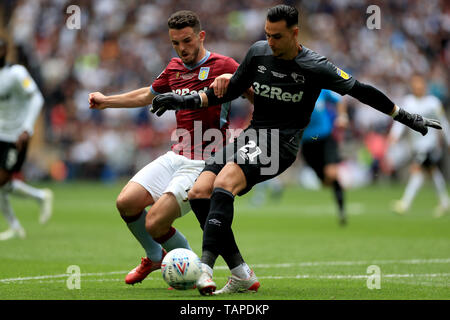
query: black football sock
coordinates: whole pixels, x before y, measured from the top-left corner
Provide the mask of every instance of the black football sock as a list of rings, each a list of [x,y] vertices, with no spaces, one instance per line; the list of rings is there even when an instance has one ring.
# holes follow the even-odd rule
[[[234,202],[234,198],[233,194],[226,190],[221,188],[214,188],[211,198],[211,207],[205,225],[203,237],[203,248],[202,261],[213,268],[216,259],[219,254],[223,257],[230,269],[231,269],[243,263],[243,261],[236,244],[233,233],[231,228],[234,210],[233,206]]]
[[[336,201],[338,205],[339,212],[339,216],[342,222],[343,221],[346,219],[345,215],[344,196],[344,190],[340,184],[337,180],[334,180],[333,183],[333,190]]]
[[[202,251],[201,262],[208,265],[212,270],[214,267],[214,265],[218,256],[218,254],[204,249]]]
[[[204,230],[204,226],[208,215],[209,213],[211,200],[208,198],[201,198],[197,199],[193,199],[189,200],[192,211],[194,212],[202,230]]]

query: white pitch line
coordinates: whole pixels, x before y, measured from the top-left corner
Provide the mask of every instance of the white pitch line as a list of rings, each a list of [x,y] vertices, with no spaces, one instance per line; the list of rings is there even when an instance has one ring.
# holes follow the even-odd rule
[[[260,264],[252,265],[253,268],[281,268],[300,267],[323,266],[340,266],[365,265],[380,264],[378,265],[387,264],[417,264],[450,263],[450,258],[446,258],[444,259],[419,259],[397,260],[381,260],[349,261],[329,261],[307,262],[294,263],[272,264]],[[58,278],[65,278],[69,276],[69,274],[58,274],[56,275],[43,275],[39,276],[23,277],[0,279],[0,283],[6,283],[18,281],[38,280]],[[112,271],[114,272],[91,273],[81,273],[80,276],[102,276],[118,274],[126,274],[130,271]],[[228,266],[216,266],[215,270],[228,270]]]
[[[280,280],[309,279],[326,279],[331,280],[338,279],[336,280],[346,279],[353,280],[366,279],[371,275],[338,275],[334,274],[330,275],[314,275],[302,274],[304,275],[286,276],[259,276],[258,279]],[[434,273],[430,274],[381,274],[381,278],[397,279],[406,278],[445,278],[450,277],[450,273]],[[82,279],[81,282],[122,282],[125,280],[121,278],[119,279]],[[63,279],[61,280],[42,280],[36,281],[39,283],[63,283],[67,280]],[[157,278],[148,278],[144,281],[149,281],[162,280]],[[225,279],[228,277],[220,276],[219,277],[215,277],[215,279]],[[18,281],[19,284],[24,283],[24,281]]]
[[[27,277],[23,277],[4,279],[0,279],[0,283],[3,282],[26,281],[29,280],[52,279],[50,278],[66,278],[71,274],[65,273],[67,274],[47,275],[37,276]],[[81,273],[80,276],[101,276],[117,274],[122,274],[130,272],[128,271],[114,271],[112,272],[92,273]]]
[[[445,259],[420,259],[398,260],[376,260],[368,261],[370,260],[362,261],[327,261],[291,263],[275,264],[260,264],[252,265],[252,267],[257,268],[274,268],[272,267],[280,268],[299,267],[322,266],[340,266],[345,265],[349,266],[354,265],[360,265],[383,264],[396,264],[394,263],[403,264],[421,264],[446,263],[450,263],[450,258]],[[218,266],[214,269],[228,269],[228,266]]]
[[[258,277],[258,279],[366,279],[371,275],[297,275],[295,276],[266,276]],[[450,277],[450,273],[434,273],[432,274],[381,274],[381,278],[407,278],[424,277],[428,278],[443,277]]]

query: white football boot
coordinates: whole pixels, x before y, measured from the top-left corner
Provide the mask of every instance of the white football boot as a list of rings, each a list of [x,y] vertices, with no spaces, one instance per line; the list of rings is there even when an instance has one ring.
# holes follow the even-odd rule
[[[434,218],[439,218],[443,216],[450,211],[450,207],[447,203],[446,205],[441,204],[435,208],[433,215]]]
[[[405,215],[409,208],[408,207],[402,200],[396,200],[392,205],[392,210],[396,213],[400,215]]]
[[[260,285],[260,284],[255,274],[252,269],[250,276],[246,280],[238,277],[234,275],[231,276],[225,286],[221,289],[212,293],[215,295],[226,294],[239,293],[243,293],[247,292],[256,293]]]
[[[206,271],[206,267],[202,266],[202,273],[197,281],[196,286],[200,293],[200,294],[205,295],[212,295],[214,291],[215,291],[217,287],[215,283],[212,279],[212,275]]]
[[[26,236],[25,230],[21,227],[16,227],[18,228],[11,228],[5,231],[0,233],[0,241],[7,240],[15,238],[19,238],[24,239]]]
[[[41,209],[39,217],[39,221],[41,224],[45,224],[50,218],[52,214],[53,208],[53,192],[49,189],[42,189],[45,194],[45,195],[41,203]]]

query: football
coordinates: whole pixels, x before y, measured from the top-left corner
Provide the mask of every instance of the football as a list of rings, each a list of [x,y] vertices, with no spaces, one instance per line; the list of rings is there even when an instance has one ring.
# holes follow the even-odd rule
[[[179,248],[170,251],[163,259],[161,266],[162,275],[167,284],[173,288],[179,290],[193,289],[197,281],[201,274],[201,262],[198,256],[193,251],[183,248]]]

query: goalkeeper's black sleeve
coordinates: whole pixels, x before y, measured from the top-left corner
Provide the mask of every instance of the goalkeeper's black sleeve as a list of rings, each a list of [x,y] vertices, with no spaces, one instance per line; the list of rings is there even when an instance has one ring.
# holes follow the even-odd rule
[[[383,93],[381,91],[370,85],[364,84],[356,80],[352,88],[347,94],[372,107],[386,114],[390,115],[394,110],[395,104]]]

